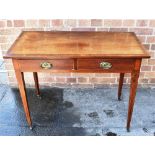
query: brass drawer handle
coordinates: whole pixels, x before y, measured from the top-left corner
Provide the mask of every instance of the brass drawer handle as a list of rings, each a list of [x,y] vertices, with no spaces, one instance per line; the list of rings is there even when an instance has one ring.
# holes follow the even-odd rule
[[[48,62],[43,62],[40,64],[41,68],[46,69],[50,69],[54,66],[50,63]]]
[[[110,69],[112,66],[112,64],[108,62],[101,62],[100,65],[101,68],[106,69]]]

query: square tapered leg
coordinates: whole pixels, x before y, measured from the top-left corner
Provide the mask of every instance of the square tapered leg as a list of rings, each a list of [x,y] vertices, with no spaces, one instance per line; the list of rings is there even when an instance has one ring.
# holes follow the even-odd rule
[[[27,121],[30,127],[31,130],[32,128],[32,123],[30,113],[28,104],[26,91],[25,86],[24,76],[23,72],[20,71],[18,63],[16,60],[13,60],[13,63],[14,67],[17,80],[19,87],[19,89],[23,105]]]

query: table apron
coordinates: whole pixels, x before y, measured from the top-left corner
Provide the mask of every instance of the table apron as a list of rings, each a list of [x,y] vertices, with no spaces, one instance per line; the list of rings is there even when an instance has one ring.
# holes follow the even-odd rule
[[[15,60],[18,63],[19,69],[22,72],[44,72],[63,73],[67,72],[88,73],[121,73],[119,72],[126,73],[130,73],[134,68],[134,66],[136,59],[113,59],[95,58],[90,58],[85,59],[66,59],[40,60],[19,60],[21,59]],[[101,66],[102,63],[111,64],[107,67],[108,66]],[[44,65],[48,64],[47,68],[41,65],[43,63],[47,63]]]

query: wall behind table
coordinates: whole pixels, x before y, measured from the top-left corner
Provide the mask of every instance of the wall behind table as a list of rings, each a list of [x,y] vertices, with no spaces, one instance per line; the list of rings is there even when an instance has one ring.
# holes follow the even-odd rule
[[[2,54],[6,52],[13,43],[14,41],[23,30],[44,31],[61,30],[70,31],[74,30],[75,31],[107,31],[130,32],[135,32],[137,36],[151,55],[151,59],[147,60],[147,59],[143,60],[142,65],[141,72],[139,80],[139,86],[146,87],[155,87],[155,20],[103,20],[99,19],[85,20],[76,20],[72,19],[62,20],[56,19],[54,20],[0,20],[0,59],[2,59]],[[39,80],[41,85],[46,86],[69,87],[102,87],[106,85],[109,86],[113,86],[117,85],[118,81],[118,74],[84,74],[78,73],[52,74],[39,73]],[[12,86],[17,86],[17,82],[15,76],[11,60],[5,60],[5,67],[7,71],[8,75],[9,83]],[[32,73],[26,73],[25,76],[26,83],[29,87],[33,85]],[[125,79],[125,83],[127,86],[130,82],[130,77],[127,73]]]

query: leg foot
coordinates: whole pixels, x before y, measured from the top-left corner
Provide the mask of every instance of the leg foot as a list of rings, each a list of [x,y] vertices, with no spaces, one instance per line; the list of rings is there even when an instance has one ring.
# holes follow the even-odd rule
[[[121,101],[122,100],[121,97],[118,97],[118,101]]]
[[[31,126],[28,128],[31,130],[33,130],[33,127]]]
[[[130,128],[127,128],[127,132],[130,132]]]
[[[41,95],[38,95],[37,93],[37,98],[41,100],[42,99]]]

